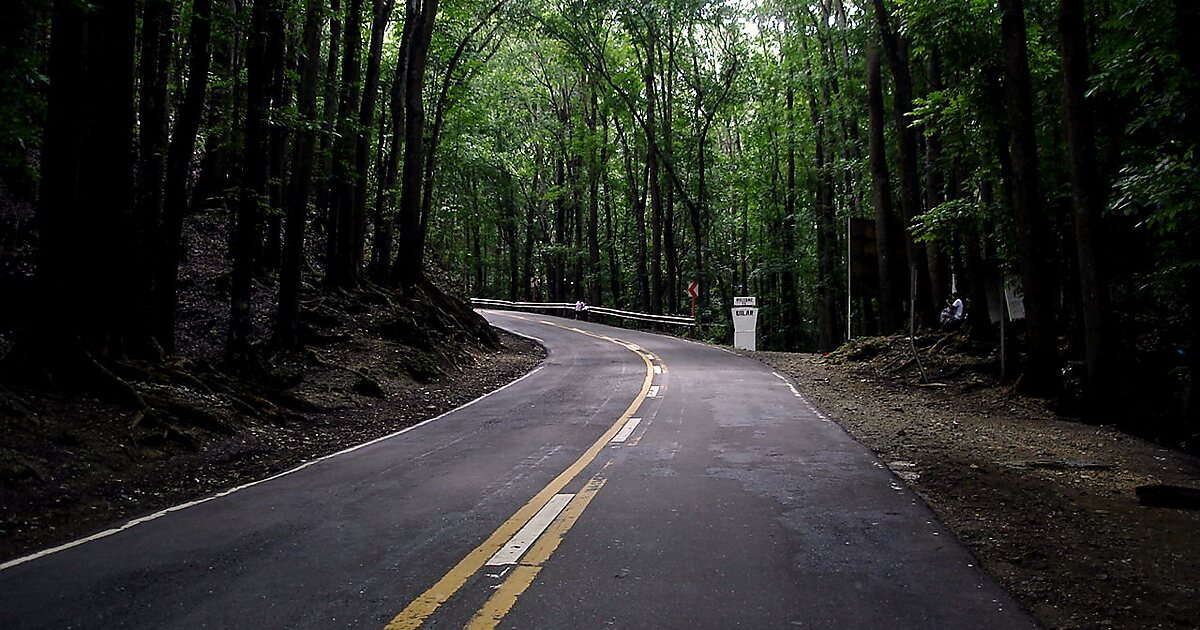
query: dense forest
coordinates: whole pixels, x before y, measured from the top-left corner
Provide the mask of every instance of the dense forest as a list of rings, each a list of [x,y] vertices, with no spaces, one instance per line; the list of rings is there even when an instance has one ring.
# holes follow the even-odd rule
[[[4,312],[25,331],[5,362],[44,365],[62,382],[102,380],[110,363],[174,353],[180,267],[186,223],[198,213],[222,212],[229,227],[226,364],[236,372],[262,343],[292,348],[304,344],[301,297],[305,291],[417,291],[432,268],[472,296],[540,301],[579,301],[652,313],[686,313],[688,283],[699,282],[698,329],[709,339],[726,340],[733,295],[758,295],[760,348],[831,351],[850,337],[937,328],[939,311],[954,292],[967,302],[965,336],[995,347],[1004,320],[1023,392],[1052,396],[1074,387],[1084,416],[1177,436],[1200,431],[1190,386],[1197,369],[1200,304],[1200,168],[1197,163],[1200,56],[1184,39],[1200,29],[1200,5],[1190,0],[678,0],[555,2],[532,0],[7,0],[0,12],[0,156],[4,203],[35,207],[36,266],[3,265]],[[1022,296],[1023,319],[1007,322],[1004,293]],[[1129,412],[1140,397],[1154,399],[1158,420]],[[254,318],[271,318],[270,338],[255,338]]]

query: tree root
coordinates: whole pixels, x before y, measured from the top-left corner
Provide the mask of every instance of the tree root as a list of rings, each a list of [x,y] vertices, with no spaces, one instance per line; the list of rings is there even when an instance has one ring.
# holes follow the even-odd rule
[[[305,354],[306,358],[319,366],[331,369],[346,371],[358,377],[358,379],[352,387],[354,392],[375,398],[386,399],[386,392],[379,381],[370,376],[366,370],[343,366],[326,360],[310,348]]]

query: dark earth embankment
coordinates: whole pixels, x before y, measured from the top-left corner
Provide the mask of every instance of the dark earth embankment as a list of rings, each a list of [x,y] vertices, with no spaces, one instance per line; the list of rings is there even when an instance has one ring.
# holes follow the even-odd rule
[[[12,302],[0,320],[0,436],[0,561],[70,540],[144,514],[265,477],[326,454],[382,436],[454,408],[527,373],[545,357],[543,349],[531,341],[493,331],[480,316],[430,283],[404,295],[364,285],[360,291],[332,293],[306,284],[302,303],[305,349],[281,351],[269,341],[277,287],[267,274],[255,282],[256,359],[252,368],[235,377],[221,367],[228,310],[229,278],[222,213],[205,211],[188,219],[188,258],[181,272],[177,355],[157,360],[104,360],[106,369],[136,393],[137,402],[105,400],[88,394],[61,390],[50,375],[5,361],[20,342],[22,323]],[[23,234],[5,232],[6,250],[4,271],[9,283],[26,285],[32,276],[32,253]],[[311,266],[320,257],[310,251]]]

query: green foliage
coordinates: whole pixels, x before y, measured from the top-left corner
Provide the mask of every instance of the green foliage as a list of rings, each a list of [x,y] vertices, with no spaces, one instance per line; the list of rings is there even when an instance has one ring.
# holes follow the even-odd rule
[[[35,194],[37,177],[35,171],[36,158],[45,111],[45,96],[49,82],[45,68],[47,57],[46,43],[39,40],[40,31],[48,20],[49,0],[10,0],[4,19],[0,19],[0,177],[9,189],[9,193],[21,198],[32,200]]]
[[[762,298],[764,342],[767,347],[782,340],[781,283],[787,271],[795,274],[803,339],[816,339],[815,151],[821,141],[834,176],[837,225],[849,216],[870,216],[871,187],[866,157],[864,63],[868,38],[878,37],[871,12],[854,3],[803,1],[746,3],[663,0],[640,3],[527,1],[511,5],[494,49],[472,49],[450,96],[454,106],[446,122],[437,218],[430,226],[448,261],[484,267],[490,293],[502,294],[511,266],[508,249],[531,241],[532,260],[517,263],[541,278],[543,292],[554,264],[588,265],[587,242],[576,242],[573,222],[586,220],[591,175],[599,176],[601,261],[583,271],[583,281],[610,289],[609,259],[616,259],[623,304],[634,304],[641,275],[636,256],[652,242],[649,207],[639,232],[637,206],[645,203],[650,130],[661,148],[669,140],[674,180],[660,167],[661,182],[672,201],[678,268],[664,271],[668,291],[693,278],[706,278],[712,300],[700,313],[709,322],[727,322],[727,300],[744,290]],[[908,47],[916,91],[915,108],[904,117],[942,151],[936,162],[919,168],[941,170],[944,201],[920,213],[908,227],[918,242],[949,249],[983,233],[988,239],[974,244],[994,265],[1014,266],[1015,230],[1008,205],[1002,155],[1007,138],[998,8],[989,0],[895,0],[887,3]],[[1190,225],[1197,178],[1193,147],[1177,134],[1187,86],[1179,72],[1168,2],[1116,0],[1102,21],[1094,15],[1093,98],[1098,108],[1098,141],[1112,215],[1126,217],[1147,242],[1137,277],[1175,278],[1190,262],[1171,234]],[[1060,248],[1072,244],[1060,98],[1057,3],[1027,3],[1027,28],[1045,207]],[[456,43],[485,5],[471,0],[448,3],[434,47],[432,73],[441,72]],[[798,189],[794,216],[784,217],[788,147],[795,148]],[[689,200],[702,207],[700,244],[690,223]],[[645,128],[652,86],[659,129]],[[477,237],[483,260],[468,255],[468,241]],[[692,253],[703,246],[705,268],[696,270]],[[566,208],[566,228],[556,230],[558,208]],[[566,182],[555,185],[556,168],[565,168]],[[790,112],[785,97],[790,86],[796,99]],[[809,105],[829,99],[812,118]],[[1062,249],[1056,259],[1070,260],[1070,250]],[[699,189],[702,151],[705,183]],[[942,84],[933,85],[935,63]],[[818,121],[827,135],[817,139]]]
[[[911,229],[915,239],[919,242],[931,242],[952,237],[956,233],[961,230],[962,226],[973,220],[981,214],[980,208],[974,200],[966,198],[957,198],[943,203],[914,218]]]

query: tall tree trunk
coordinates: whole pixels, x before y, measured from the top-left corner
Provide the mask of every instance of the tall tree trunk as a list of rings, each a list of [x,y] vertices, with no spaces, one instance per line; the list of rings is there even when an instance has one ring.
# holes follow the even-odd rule
[[[1107,287],[1108,277],[1100,251],[1104,251],[1104,233],[1102,221],[1104,202],[1097,166],[1091,107],[1086,97],[1089,69],[1084,0],[1061,0],[1059,18],[1063,83],[1062,97],[1075,217],[1076,242],[1088,378],[1084,388],[1084,417],[1093,421],[1103,421],[1107,413],[1115,412],[1112,403],[1117,399],[1111,358]]]
[[[605,250],[607,254],[609,287],[612,298],[612,308],[621,308],[624,303],[623,297],[619,257],[613,220],[613,202],[612,187],[608,180],[607,158],[602,161],[601,174],[601,180],[603,188],[605,235]],[[605,155],[607,156],[608,137],[609,124],[607,115],[604,122],[604,130],[603,141],[605,148]]]
[[[508,283],[507,298],[513,302],[519,299],[521,286],[520,278],[519,224],[520,218],[516,197],[517,191],[512,173],[502,168],[500,177],[501,185],[503,224],[505,228],[504,238],[508,256]]]
[[[647,152],[646,161],[649,172],[647,181],[651,212],[650,289],[650,313],[659,314],[663,313],[662,292],[662,272],[663,206],[659,170],[659,156],[655,150],[657,129],[656,104],[656,79],[653,60],[655,59],[655,37],[652,32],[647,38],[647,53],[645,73],[646,97],[646,116]]]
[[[936,131],[925,136],[925,168],[926,197],[928,208],[932,209],[943,203],[946,199],[942,160],[942,143],[940,133]],[[945,242],[935,239],[924,244],[927,261],[931,295],[936,302],[946,299],[950,293]],[[938,91],[942,89],[940,53],[935,49],[930,49],[927,70],[928,87],[930,91]]]
[[[796,125],[794,86],[794,77],[790,71],[787,75],[786,100],[786,128],[784,133],[785,141],[786,162],[785,187],[783,193],[783,216],[781,224],[782,266],[780,273],[780,301],[782,309],[783,347],[785,351],[797,350],[801,323],[800,319],[798,299],[796,291],[796,275],[795,271],[798,266],[795,241],[797,211],[796,204],[797,195],[796,182]],[[773,178],[776,169],[772,169]]]
[[[534,289],[538,282],[534,268],[533,253],[534,231],[534,216],[536,212],[537,203],[529,198],[526,203],[526,209],[524,215],[524,222],[522,250],[522,274],[523,280],[522,291],[526,301],[535,301]]]
[[[282,254],[282,212],[285,202],[285,184],[287,165],[287,148],[290,134],[288,126],[281,120],[273,116],[268,121],[268,170],[267,197],[270,210],[266,215],[263,247],[261,259],[257,261],[257,267],[263,271],[273,271],[279,268]],[[267,62],[270,70],[270,106],[273,111],[283,112],[290,106],[292,97],[287,72],[288,67],[286,45],[285,14],[289,0],[281,0],[282,4],[272,13],[269,26],[271,32],[270,45],[267,51]]]
[[[86,234],[79,222],[83,213],[82,168],[88,129],[84,115],[89,103],[87,91],[87,55],[88,11],[83,5],[72,0],[54,0],[48,71],[50,81],[47,103],[47,122],[43,138],[37,218],[39,241],[36,278],[38,298],[34,307],[34,338],[30,352],[51,363],[63,362],[70,355],[82,356],[80,313],[86,305],[76,287],[84,280],[75,268],[84,251]],[[78,271],[89,273],[86,266]]]
[[[814,151],[816,182],[815,219],[817,230],[817,304],[818,352],[829,352],[837,348],[841,340],[838,309],[836,268],[837,246],[834,199],[834,175],[826,147],[829,143],[825,112],[832,111],[827,83],[822,82],[821,94],[823,99],[819,105],[814,89],[810,94],[809,102],[815,139]]]
[[[704,251],[707,244],[705,223],[707,219],[709,202],[706,172],[707,146],[707,136],[711,119],[710,117],[704,124],[697,140],[697,203],[688,210],[694,238],[695,250],[694,249],[695,280],[698,285],[698,295],[696,299],[701,309],[707,306],[710,284],[706,267]]]
[[[232,177],[237,165],[238,128],[242,119],[241,79],[242,59],[241,41],[245,38],[238,20],[228,26],[229,33],[214,39],[211,62],[213,81],[208,99],[208,109],[213,112],[222,112],[221,116],[208,116],[204,137],[204,154],[201,160],[199,173],[192,194],[191,205],[196,208],[219,208],[233,211],[236,184]],[[226,6],[224,10],[232,15],[238,12],[239,0],[213,0]]]
[[[585,236],[584,232],[585,212],[582,196],[585,181],[583,161],[584,157],[581,152],[564,149],[565,152],[573,154],[568,158],[569,200],[570,218],[573,231],[570,250],[571,254],[572,282],[571,300],[583,300],[586,296],[586,287],[584,286]],[[577,146],[579,141],[576,137],[571,144]]]
[[[472,212],[467,216],[466,239],[470,247],[471,268],[473,281],[467,285],[472,295],[483,295],[486,282],[485,262],[483,256],[482,236],[481,223],[478,210],[482,201],[480,196],[478,176],[473,173],[468,175],[466,183],[471,203]]]
[[[1200,227],[1197,223],[1200,213],[1193,198],[1191,212],[1186,214],[1187,221],[1183,245],[1193,264],[1185,271],[1184,286],[1186,294],[1190,296],[1188,301],[1191,335],[1189,342],[1189,385],[1187,391],[1185,429],[1193,434],[1200,433],[1200,263]],[[1190,0],[1175,0],[1174,7],[1176,30],[1176,48],[1186,75],[1192,79],[1185,84],[1184,102],[1186,111],[1193,112],[1200,111],[1200,55],[1191,39],[1200,29],[1200,5]],[[1200,146],[1200,123],[1195,115],[1185,116],[1182,132],[1190,147]]]
[[[392,270],[392,280],[407,290],[423,279],[424,232],[421,223],[421,211],[423,178],[425,114],[423,96],[428,54],[439,0],[408,0],[419,8],[409,11],[417,20],[408,52],[405,93],[406,126],[401,199],[399,212],[400,226],[400,245]]]
[[[600,270],[599,223],[600,189],[600,182],[603,164],[606,160],[607,138],[602,139],[599,151],[595,147],[598,131],[599,104],[595,84],[589,84],[590,107],[588,115],[588,125],[592,143],[588,161],[589,186],[588,197],[587,234],[587,270],[590,304],[602,305],[602,274]]]
[[[361,17],[363,0],[350,0],[347,8],[342,63],[342,80],[338,110],[339,123],[338,134],[333,146],[333,172],[331,198],[332,236],[333,240],[332,257],[326,261],[326,284],[331,287],[346,289],[353,286],[358,278],[354,257],[354,220],[356,184],[356,140],[360,131],[355,113],[359,111],[361,99]]]
[[[1055,322],[1050,282],[1044,270],[1054,268],[1049,262],[1049,225],[1044,214],[1038,180],[1039,174],[1028,59],[1023,0],[1000,0],[1001,16],[1001,33],[1005,63],[1005,99],[1009,120],[1013,170],[1014,218],[1017,234],[1018,258],[1024,294],[1028,340],[1028,354],[1022,381],[1022,389],[1030,393],[1052,394],[1061,387],[1055,335]]]
[[[350,264],[357,276],[364,260],[366,228],[366,205],[371,134],[374,124],[385,30],[394,8],[395,0],[374,0],[371,34],[362,98],[358,116],[358,128],[355,153],[355,189],[353,209],[351,220],[351,241]]]
[[[84,276],[94,275],[83,289],[86,302],[98,317],[107,352],[123,354],[126,344],[141,345],[149,333],[145,321],[133,316],[133,305],[148,303],[147,287],[133,280],[139,276],[134,208],[134,131],[135,127],[134,66],[136,12],[126,1],[109,0],[92,3],[96,10],[89,18],[87,41],[89,118],[88,137],[82,157],[81,200],[92,209],[82,221],[86,242],[82,260],[89,261]]]
[[[188,39],[190,49],[188,65],[188,78],[183,101],[177,112],[174,129],[168,150],[164,188],[163,223],[155,286],[155,338],[166,352],[175,352],[175,322],[178,270],[182,254],[182,234],[183,222],[188,210],[187,187],[199,129],[202,122],[211,56],[212,0],[194,0]]]
[[[873,38],[868,38],[867,59],[867,99],[869,123],[868,147],[876,230],[876,248],[878,260],[880,289],[880,319],[883,334],[888,334],[898,331],[903,327],[902,293],[906,282],[902,277],[908,266],[900,232],[895,219],[892,203],[891,186],[886,154],[884,108],[879,49]]]
[[[301,345],[301,333],[299,315],[299,303],[304,257],[304,244],[316,144],[315,129],[317,118],[317,96],[321,58],[321,43],[324,1],[320,0],[307,0],[303,37],[303,52],[300,77],[298,111],[302,123],[296,144],[294,166],[290,183],[290,191],[287,197],[286,220],[275,332],[277,342],[284,347],[295,348]]]
[[[278,10],[277,0],[254,0],[252,12],[252,27],[247,62],[247,102],[243,158],[243,177],[237,212],[233,248],[233,267],[231,276],[229,329],[226,350],[226,361],[233,369],[244,369],[250,361],[250,338],[252,330],[252,298],[251,285],[256,247],[261,237],[262,207],[266,190],[268,162],[262,159],[268,148],[266,122],[268,116],[270,71],[268,53],[274,32],[270,27],[273,13]]]
[[[336,227],[332,197],[334,185],[333,149],[337,136],[336,131],[340,121],[338,97],[339,87],[339,61],[342,55],[342,13],[340,0],[330,0],[329,5],[330,24],[329,29],[329,41],[323,79],[323,107],[320,139],[317,152],[319,163],[318,170],[320,182],[315,191],[315,203],[325,234],[324,257],[326,268],[337,254]]]
[[[551,203],[553,214],[552,220],[553,236],[550,268],[548,272],[550,300],[557,302],[566,301],[566,250],[568,246],[567,239],[567,209],[566,196],[563,191],[566,180],[565,156],[554,155],[554,189],[559,192]],[[560,139],[558,149],[565,152],[565,139]],[[566,116],[560,114],[560,124],[565,124]]]
[[[394,229],[395,212],[399,199],[398,181],[400,158],[403,149],[405,122],[405,92],[408,52],[417,20],[412,3],[407,3],[405,17],[391,90],[389,106],[390,122],[390,144],[383,177],[383,185],[386,189],[385,206],[377,208],[372,245],[371,278],[378,284],[385,284],[388,280]]]
[[[884,48],[892,74],[894,86],[893,102],[897,140],[901,211],[905,249],[909,268],[917,271],[916,303],[913,312],[929,325],[935,323],[937,314],[928,282],[927,260],[918,244],[913,239],[910,228],[913,219],[921,213],[920,184],[918,172],[916,132],[909,123],[908,116],[913,108],[913,88],[906,46],[891,25],[889,16],[882,0],[874,0],[875,14]],[[904,285],[905,289],[912,278],[911,271]]]
[[[663,169],[661,186],[665,189],[661,214],[663,247],[666,266],[666,294],[667,310],[672,313],[679,313],[679,281],[678,258],[674,225],[675,207],[675,188],[672,184],[672,174]],[[674,133],[673,128],[674,78],[676,74],[672,70],[675,66],[674,61],[676,46],[674,24],[669,24],[667,36],[667,59],[659,66],[665,69],[662,79],[663,86],[661,98],[661,140],[659,144],[663,153],[659,156],[663,164],[674,164]]]
[[[651,306],[646,239],[647,235],[646,213],[649,173],[649,160],[641,169],[637,169],[631,139],[620,124],[620,119],[614,116],[614,122],[617,126],[617,134],[622,147],[626,177],[627,203],[633,212],[636,235],[634,239],[635,253],[635,276],[637,283],[636,308],[643,312],[648,312]]]
[[[25,370],[21,374],[49,372],[56,387],[79,389],[126,402],[135,402],[139,397],[92,358],[102,354],[120,359],[125,341],[148,334],[137,330],[129,309],[136,297],[131,251],[134,246],[134,96],[135,4],[113,0],[85,4],[61,0],[54,2],[50,47],[48,117],[44,136],[37,218],[39,241],[36,277],[37,295],[26,351],[16,349],[5,358],[6,368],[21,369],[20,364],[38,365],[45,369]]]
[[[136,275],[132,280],[139,302],[132,306],[137,328],[143,331],[148,340],[154,327],[153,288],[161,230],[166,154],[168,142],[168,79],[172,49],[171,4],[168,0],[147,0],[143,8],[139,78],[140,88],[139,119],[139,157],[135,224],[136,236],[133,270]],[[147,348],[138,348],[143,353]]]
[[[424,139],[421,190],[419,208],[417,244],[420,250],[418,254],[423,258],[428,225],[432,210],[438,159],[438,150],[446,114],[452,104],[451,89],[461,78],[457,71],[475,37],[491,20],[494,15],[505,6],[508,0],[498,0],[467,32],[459,41],[443,69],[443,79],[434,104],[433,124],[423,131]],[[497,48],[493,48],[491,53],[486,54],[480,61],[484,65]],[[484,39],[489,40],[496,34],[495,28]],[[429,27],[432,31],[434,16],[429,16]]]

